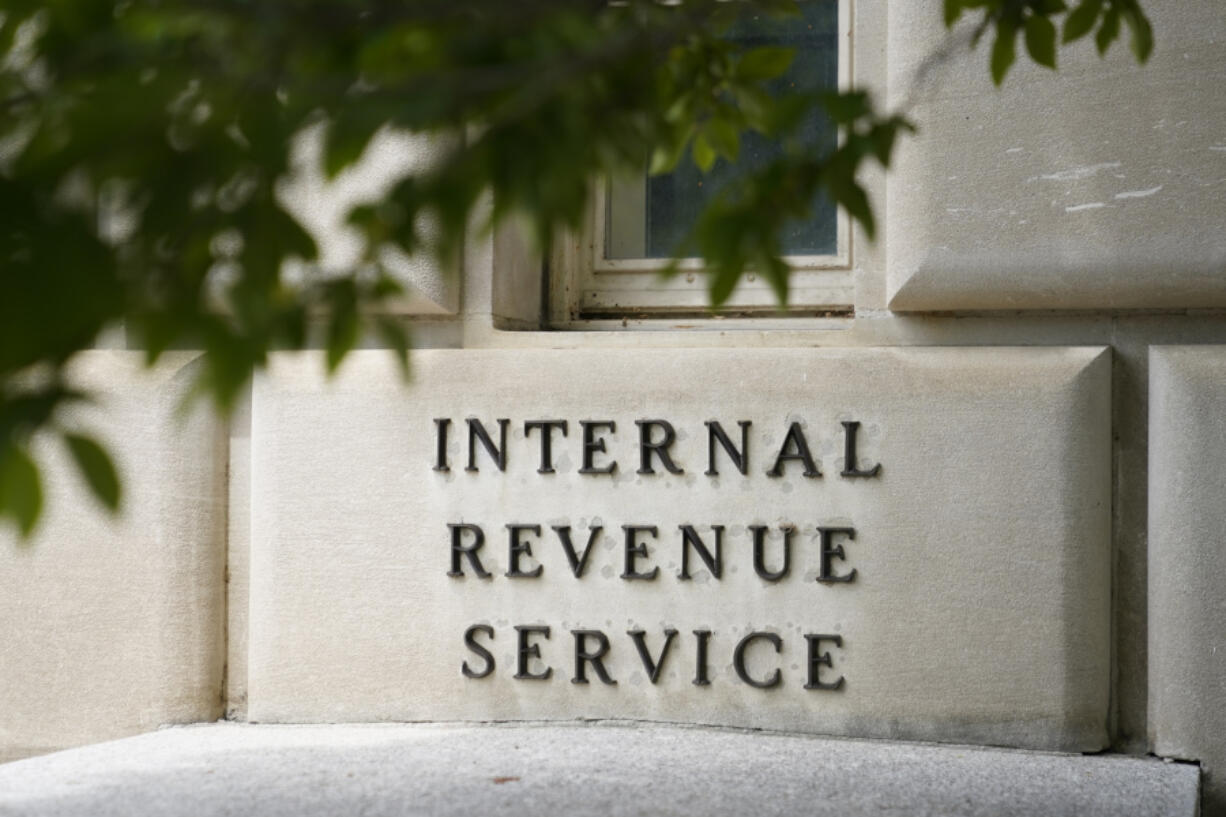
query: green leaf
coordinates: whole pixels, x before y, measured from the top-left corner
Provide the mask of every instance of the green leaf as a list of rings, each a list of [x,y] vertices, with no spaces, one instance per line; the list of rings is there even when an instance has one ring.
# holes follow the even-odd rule
[[[755,5],[762,9],[768,14],[775,17],[786,18],[798,18],[802,17],[802,13],[796,0],[756,0]]]
[[[694,103],[694,96],[690,93],[681,93],[667,108],[664,115],[665,121],[676,124],[684,121],[689,117],[691,109]]]
[[[403,377],[407,380],[410,373],[410,362],[408,354],[409,344],[408,334],[403,326],[394,315],[384,314],[377,314],[374,325],[377,334],[395,356]]]
[[[868,94],[862,91],[849,91],[841,93],[830,93],[822,95],[821,100],[823,106],[830,117],[836,124],[848,124],[872,112]]]
[[[358,117],[351,114],[331,123],[327,129],[324,156],[324,169],[329,179],[333,178],[360,158],[381,123],[368,117]]]
[[[994,42],[990,62],[991,74],[994,84],[1001,85],[1005,76],[1016,59],[1016,30],[1012,25],[1002,21],[999,25],[996,38]]]
[[[117,472],[109,455],[97,442],[92,439],[81,435],[66,433],[64,438],[79,470],[95,496],[109,510],[113,512],[118,509],[121,497],[121,487]]]
[[[782,75],[790,66],[794,58],[795,50],[791,48],[769,46],[752,49],[744,53],[737,66],[737,75],[741,80],[757,81],[774,79]]]
[[[688,138],[676,138],[672,143],[660,144],[652,152],[648,171],[649,175],[657,175],[670,172],[675,169],[685,151],[688,142]]]
[[[780,306],[786,306],[789,298],[789,278],[791,270],[789,266],[783,259],[776,255],[770,255],[761,261],[761,273],[771,287]]]
[[[730,162],[735,162],[739,154],[740,142],[740,134],[738,128],[726,119],[722,118],[713,118],[706,125],[705,132],[707,139],[718,154]]]
[[[739,280],[741,272],[739,265],[735,266],[731,264],[722,264],[709,273],[709,295],[712,307],[718,307],[724,304],[730,296]]]
[[[804,94],[792,93],[776,96],[770,101],[771,109],[760,121],[752,123],[754,127],[763,126],[759,129],[765,133],[776,137],[793,131],[804,123],[812,110],[812,98]]]
[[[961,16],[964,10],[962,0],[944,0],[943,16],[946,27],[951,27]]]
[[[760,86],[739,84],[731,89],[739,111],[755,127],[760,127],[760,124],[773,118],[778,98],[772,95]]]
[[[1056,69],[1056,29],[1051,20],[1044,16],[1033,14],[1025,19],[1025,40],[1027,51],[1035,62],[1046,67]]]
[[[31,534],[41,514],[43,499],[38,470],[26,452],[15,445],[11,444],[0,450],[0,517],[7,516],[13,517],[23,538]]]
[[[1124,20],[1129,25],[1131,32],[1131,48],[1138,62],[1145,64],[1153,50],[1153,32],[1151,24],[1139,7],[1135,6],[1124,11]]]
[[[872,154],[876,157],[883,167],[888,167],[899,131],[904,130],[914,133],[914,127],[905,119],[895,118],[873,129],[867,136]]]
[[[1100,55],[1104,55],[1113,41],[1118,38],[1120,25],[1120,15],[1117,7],[1113,6],[1107,12],[1095,37],[1095,42]]]
[[[836,202],[845,208],[852,218],[861,223],[867,237],[871,240],[875,238],[875,220],[866,191],[852,178],[836,177],[827,180],[827,186]]]
[[[331,316],[327,326],[326,349],[326,363],[329,374],[334,373],[344,358],[355,347],[359,334],[360,324],[355,291],[352,280],[347,279],[336,282],[329,293]]]
[[[1044,15],[1051,15],[1063,12],[1068,8],[1064,0],[1041,0],[1039,11]]]
[[[693,159],[697,167],[704,173],[708,172],[714,164],[717,158],[716,152],[707,139],[704,133],[700,133],[695,137],[692,147],[692,153]]]
[[[1070,43],[1088,34],[1093,28],[1101,13],[1103,0],[1083,0],[1068,16],[1065,21],[1062,39],[1062,43]]]

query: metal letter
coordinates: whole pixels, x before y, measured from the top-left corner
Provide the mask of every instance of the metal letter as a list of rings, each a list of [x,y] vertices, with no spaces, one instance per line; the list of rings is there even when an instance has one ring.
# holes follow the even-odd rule
[[[798,460],[804,464],[805,468],[803,475],[807,477],[820,477],[821,474],[812,456],[802,429],[799,422],[792,422],[772,469],[766,472],[769,477],[780,477],[784,476],[783,466],[786,461]]]
[[[614,421],[585,421],[580,421],[583,433],[583,447],[582,466],[578,473],[583,474],[612,474],[616,471],[617,465],[616,461],[610,462],[607,466],[599,467],[594,466],[594,454],[606,452],[606,441],[602,438],[597,438],[596,431],[603,428],[612,433],[616,432],[616,425]]]
[[[761,578],[775,583],[789,574],[790,570],[790,542],[795,530],[794,526],[786,525],[780,528],[783,538],[783,560],[782,567],[777,571],[769,571],[765,565],[765,535],[768,527],[760,525],[749,526],[753,536],[753,564],[756,574]]]
[[[710,630],[694,630],[693,633],[696,637],[696,666],[695,677],[692,682],[695,686],[706,686],[711,684],[708,674],[708,643],[712,634]]]
[[[496,463],[500,471],[506,472],[506,438],[509,419],[498,419],[500,434],[500,443],[495,446],[486,429],[478,419],[469,417],[466,421],[468,426],[468,464],[465,470],[471,472],[480,471],[475,463],[475,443],[478,439],[489,455]]]
[[[437,426],[437,450],[436,463],[433,470],[442,472],[446,472],[450,471],[447,456],[446,448],[449,426],[451,422],[450,418],[435,418],[434,421]]]
[[[532,430],[541,429],[541,466],[536,470],[540,473],[555,473],[552,460],[552,441],[554,429],[560,429],[563,437],[567,437],[568,427],[568,422],[564,420],[540,420],[538,421],[526,421],[524,426],[525,430],[525,438],[527,438]]]
[[[621,578],[631,580],[654,580],[660,571],[658,566],[653,567],[649,573],[641,573],[637,571],[636,562],[638,557],[649,555],[646,543],[637,543],[637,533],[642,532],[650,533],[654,539],[658,534],[658,528],[654,526],[640,526],[622,525],[625,536],[625,568]]]
[[[781,672],[778,668],[764,681],[755,680],[748,675],[744,661],[744,654],[748,646],[755,640],[762,639],[769,641],[774,647],[776,653],[780,653],[782,648],[782,640],[777,634],[761,631],[755,631],[745,636],[738,644],[734,651],[733,662],[734,668],[739,678],[748,685],[761,689],[771,688],[779,685],[782,679]]]
[[[495,666],[495,660],[492,654],[484,647],[475,642],[475,635],[478,631],[484,633],[492,640],[494,636],[494,628],[488,625],[477,624],[469,627],[464,634],[464,644],[473,652],[485,662],[484,668],[478,672],[471,669],[466,661],[462,662],[462,674],[466,677],[474,679],[484,678],[494,672]]]
[[[589,683],[586,676],[586,664],[591,663],[592,667],[602,682],[607,685],[616,685],[617,682],[610,677],[603,664],[603,657],[610,649],[609,639],[601,630],[572,630],[575,640],[575,675],[571,683],[578,684],[585,684]],[[588,651],[586,647],[586,640],[589,636],[597,639],[599,645],[595,651]]]
[[[543,571],[543,566],[539,564],[532,570],[524,571],[520,569],[520,555],[532,556],[531,547],[531,542],[521,541],[519,536],[523,532],[528,531],[539,537],[541,533],[541,525],[529,525],[509,524],[505,526],[509,532],[509,551],[508,558],[509,566],[505,575],[512,578],[539,577]]]
[[[451,531],[451,568],[446,575],[456,577],[464,575],[461,563],[461,557],[466,555],[476,575],[481,578],[490,578],[491,574],[482,567],[477,552],[482,546],[484,542],[484,533],[478,525],[472,524],[458,524],[448,523],[448,527]],[[463,534],[466,530],[473,534],[473,542],[467,546],[462,544]]]
[[[516,625],[517,637],[517,671],[513,678],[523,680],[546,680],[552,675],[552,669],[547,665],[542,674],[534,674],[529,671],[529,659],[534,658],[540,659],[540,644],[528,644],[529,635],[540,634],[547,640],[550,636],[550,627],[542,625]]]
[[[591,527],[587,544],[581,556],[576,554],[571,538],[569,526],[552,526],[560,539],[574,575],[577,578],[581,578],[585,570],[587,561],[595,540],[602,530],[601,526]]]
[[[820,653],[820,642],[829,641],[841,649],[844,639],[839,635],[813,634],[804,634],[808,645],[808,679],[803,688],[810,690],[838,690],[844,685],[844,677],[840,676],[835,682],[821,682],[819,675],[821,666],[833,667],[832,659],[830,653]]]
[[[855,528],[842,527],[828,528],[818,526],[818,530],[820,538],[820,566],[817,581],[825,583],[852,582],[858,572],[853,568],[849,574],[838,575],[833,573],[832,562],[833,558],[845,559],[845,553],[842,545],[832,546],[833,538],[836,534],[846,535],[849,540],[855,540]]]
[[[849,477],[877,477],[881,471],[881,464],[876,464],[868,469],[858,469],[856,465],[857,461],[857,433],[861,424],[857,421],[841,421],[845,431],[845,449],[844,466],[840,476]]]
[[[709,476],[718,476],[718,471],[715,464],[716,442],[718,441],[743,476],[748,474],[748,432],[751,422],[742,420],[737,421],[741,431],[741,448],[737,450],[718,421],[706,421],[705,424],[708,428],[708,468],[705,474]]]
[[[666,469],[673,474],[680,474],[684,473],[683,469],[677,467],[672,460],[668,449],[675,442],[676,434],[672,425],[667,420],[635,420],[640,432],[640,467],[637,471],[638,474],[656,474],[651,464],[651,458],[654,453],[659,458]],[[663,439],[654,443],[651,439],[653,427],[661,428],[664,433]]]
[[[657,683],[673,639],[677,634],[677,630],[667,627],[664,631],[666,638],[661,650],[659,659],[653,659],[645,643],[645,630],[626,631],[634,642],[640,658],[648,675],[649,680],[653,685]]]
[[[689,553],[692,546],[706,565],[714,578],[718,579],[722,578],[722,535],[724,527],[720,525],[711,525],[715,538],[715,551],[714,555],[709,551],[693,527],[689,525],[681,525],[680,529],[682,533],[682,551],[681,570],[677,577],[682,580],[688,580],[692,578],[689,572]]]

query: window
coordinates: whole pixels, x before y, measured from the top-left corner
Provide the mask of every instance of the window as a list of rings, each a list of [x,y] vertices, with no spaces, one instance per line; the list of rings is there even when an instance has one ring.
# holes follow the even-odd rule
[[[644,173],[605,182],[592,205],[590,232],[556,259],[552,280],[554,313],[561,321],[699,316],[707,314],[706,280],[697,259],[682,262],[683,274],[666,280],[658,274],[713,194],[738,174],[771,161],[780,148],[764,137],[748,134],[743,137],[740,161],[733,167],[721,159],[707,175],[700,172],[687,157],[674,172],[652,177]],[[729,35],[748,46],[781,45],[795,49],[796,57],[780,85],[809,89],[836,88],[847,83],[850,65],[848,0],[812,0],[802,3],[803,19],[779,20],[763,18],[740,22]],[[848,310],[853,300],[847,218],[828,201],[817,200],[812,219],[790,225],[783,238],[793,269],[789,314],[812,315]],[[728,316],[778,315],[778,303],[769,287],[750,273],[744,277],[724,310]],[[804,125],[804,138],[818,149],[836,144],[837,131],[818,113]]]

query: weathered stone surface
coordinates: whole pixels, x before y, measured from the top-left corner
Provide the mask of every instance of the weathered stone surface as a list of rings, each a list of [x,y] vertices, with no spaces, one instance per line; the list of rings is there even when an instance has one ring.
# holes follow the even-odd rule
[[[406,389],[386,353],[360,352],[326,385],[318,356],[279,356],[253,396],[249,718],[258,721],[629,718],[1067,749],[1100,749],[1106,740],[1109,658],[1109,354],[1100,348],[1049,349],[429,351],[413,355],[413,383]],[[653,458],[654,474],[642,474],[636,420],[667,419],[675,431],[674,476]],[[750,420],[747,477],[718,449],[719,476],[709,476],[707,420],[718,420],[739,445],[738,420]],[[796,525],[790,576],[772,583],[754,574],[751,525],[768,525],[766,568],[778,569],[783,525]],[[786,462],[783,477],[767,477],[792,422],[802,428],[821,476],[806,479],[802,462]],[[479,418],[498,443],[498,418],[509,419],[505,474],[478,441],[467,471],[466,418]],[[481,525],[483,580],[465,558],[452,577],[450,524]],[[619,463],[613,475],[582,475],[582,420],[617,422],[591,466]],[[681,525],[691,525],[712,550],[715,524],[725,526],[720,578],[691,549],[684,581]],[[553,668],[550,680],[517,680],[516,626],[550,626],[526,672]],[[510,524],[542,526],[519,569],[543,568],[537,578],[508,578]],[[761,682],[779,668],[781,685],[759,690],[739,679],[732,660],[739,640],[758,630],[780,638],[780,656],[763,636],[746,653],[747,676]],[[553,473],[542,473],[540,432],[524,437],[525,420],[567,419],[570,432],[553,440]],[[606,685],[589,663],[576,684],[575,646],[598,652],[598,636],[573,636],[572,630],[599,630],[609,638]],[[626,580],[625,525],[658,527],[631,569],[659,575],[652,581]],[[601,527],[582,578],[575,577],[555,528],[568,526],[580,555],[593,526]],[[881,464],[878,477],[844,478],[844,422],[860,422],[856,469]],[[628,632],[642,629],[654,661],[670,628],[678,631],[656,685]],[[855,581],[822,583],[819,527],[855,529],[855,537],[832,533],[829,573]],[[462,638],[472,624],[493,628],[475,636],[497,663],[488,678],[465,678],[462,665],[479,674],[488,664]],[[695,686],[698,630],[709,630],[709,686]],[[451,418],[446,471],[437,471],[436,418]],[[842,637],[818,642],[817,657],[832,656],[811,675],[805,634]],[[840,689],[805,689],[841,679]]]
[[[970,53],[966,42],[974,26],[970,18],[946,39],[938,0],[889,5],[889,93],[921,126],[917,136],[903,140],[887,181],[888,295],[892,310],[934,310],[1201,307],[1226,305],[1226,233],[1219,227],[1226,200],[1226,96],[1217,91],[1217,80],[1226,70],[1226,18],[1215,0],[1147,4],[1156,32],[1156,48],[1148,65],[1138,67],[1125,42],[1117,43],[1104,61],[1098,57],[1090,38],[1060,52],[1059,74],[1034,65],[1022,55],[1000,90],[993,86],[987,70],[989,43]]]
[[[45,817],[132,815],[338,815],[601,815],[824,815],[852,817],[887,814],[1106,817],[1193,817],[1197,812],[1197,767],[1136,758],[1039,754],[981,748],[882,743],[684,727],[592,725],[255,726],[222,724],[174,729],[0,767],[0,814]]]
[[[9,527],[0,536],[0,760],[128,735],[163,724],[212,719],[219,715],[224,654],[224,555],[225,551],[224,440],[208,411],[181,416],[179,406],[191,376],[192,354],[169,354],[152,373],[142,372],[143,353],[118,351],[82,352],[73,368],[73,382],[97,395],[97,405],[76,407],[63,423],[89,430],[108,447],[125,482],[124,513],[113,519],[99,507],[57,442],[39,445],[48,508],[31,542],[19,542]]]
[[[1217,780],[1226,769],[1226,589],[1226,551],[1223,547],[1226,513],[1226,346],[1173,346],[1152,348],[1150,358],[1149,529],[1149,731],[1154,752],[1204,761],[1218,811],[1226,805],[1226,796]]]

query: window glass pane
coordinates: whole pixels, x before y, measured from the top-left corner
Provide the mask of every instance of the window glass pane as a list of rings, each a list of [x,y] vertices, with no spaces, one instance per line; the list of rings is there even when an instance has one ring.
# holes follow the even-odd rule
[[[673,173],[637,179],[615,181],[610,187],[606,225],[606,256],[610,258],[670,258],[711,198],[730,180],[752,169],[762,167],[780,155],[781,148],[773,141],[752,132],[743,135],[740,157],[735,167],[722,159],[705,175],[687,157]],[[730,38],[749,47],[778,45],[796,49],[790,70],[775,83],[777,91],[836,89],[838,81],[838,0],[815,0],[802,3],[803,19],[777,19],[756,15],[741,20],[729,33]],[[814,200],[812,219],[788,223],[781,241],[786,255],[831,255],[837,252],[836,208],[823,195]],[[805,145],[818,152],[830,152],[837,144],[837,129],[817,110],[803,123],[800,133]]]

